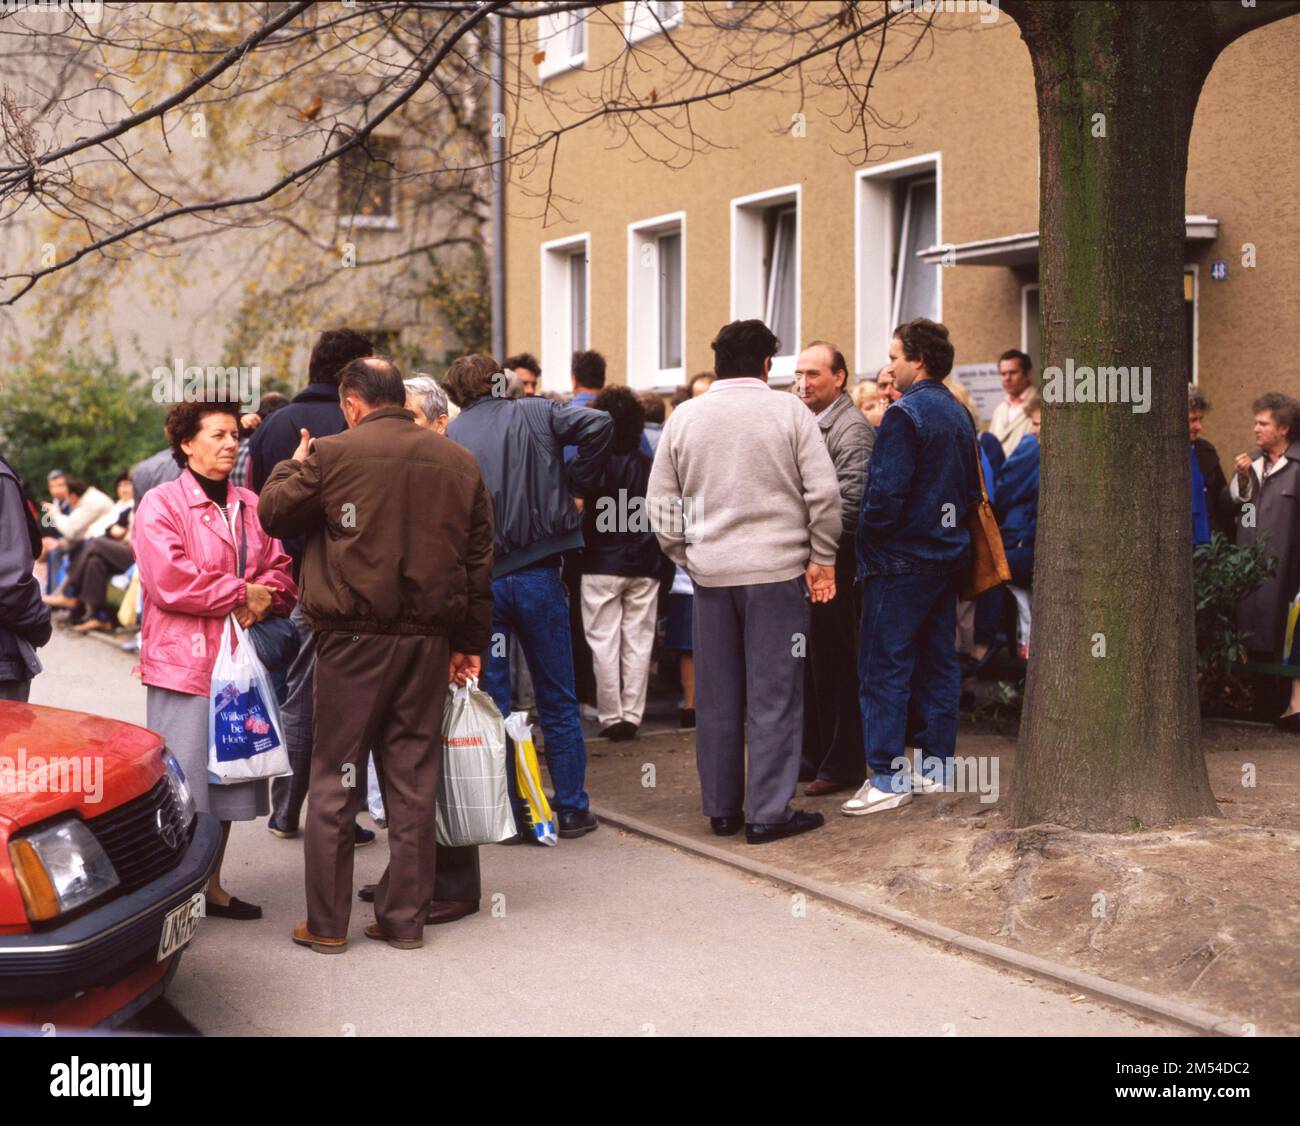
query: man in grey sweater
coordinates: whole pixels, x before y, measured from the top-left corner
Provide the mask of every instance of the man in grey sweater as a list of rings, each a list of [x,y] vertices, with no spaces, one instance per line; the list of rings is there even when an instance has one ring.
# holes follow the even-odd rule
[[[803,735],[803,684],[811,602],[828,602],[835,596],[835,561],[842,525],[840,492],[834,468],[813,415],[796,396],[772,392],[766,381],[779,342],[763,322],[749,319],[724,326],[713,343],[717,379],[706,393],[677,407],[664,427],[646,497],[661,547],[695,582],[694,638],[697,700],[697,758],[704,809],[716,834],[733,835],[744,825],[749,844],[765,843],[821,827],[822,815],[792,809]]]

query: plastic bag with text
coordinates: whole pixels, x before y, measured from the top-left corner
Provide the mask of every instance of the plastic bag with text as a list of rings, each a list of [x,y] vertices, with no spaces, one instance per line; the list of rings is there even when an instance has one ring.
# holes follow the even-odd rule
[[[210,782],[225,784],[284,776],[292,773],[282,732],[279,710],[269,676],[257,657],[248,635],[231,614],[226,619],[211,676],[208,724],[208,769]]]
[[[508,792],[505,728],[498,709],[488,693],[479,690],[475,677],[462,686],[452,686],[443,714],[443,753],[436,816],[437,841],[441,846],[456,847],[497,843],[514,835],[516,830]]]

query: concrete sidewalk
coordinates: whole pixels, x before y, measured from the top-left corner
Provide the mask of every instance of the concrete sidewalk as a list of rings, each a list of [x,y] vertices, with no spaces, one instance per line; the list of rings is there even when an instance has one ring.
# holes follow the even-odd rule
[[[231,1035],[880,1035],[1147,1035],[1177,1032],[1022,975],[995,969],[775,884],[603,825],[596,833],[553,849],[492,847],[482,850],[484,895],[481,913],[455,924],[426,929],[426,947],[406,953],[365,939],[360,932],[373,910],[357,902],[346,954],[325,958],[291,943],[288,930],[305,915],[301,840],[278,841],[257,821],[233,828],[224,881],[232,892],[265,908],[259,921],[204,920],[168,995],[172,1004],[203,1033]],[[145,691],[129,676],[130,660],[109,647],[61,633],[42,655],[49,671],[36,681],[33,700],[142,721]],[[385,833],[376,844],[356,852],[355,884],[376,880],[385,863]]]
[[[1050,826],[1014,831],[1003,816],[1014,768],[1015,742],[1003,737],[962,732],[957,754],[998,764],[998,800],[984,802],[978,793],[919,795],[903,809],[862,817],[843,817],[838,808],[850,792],[814,799],[796,796],[795,807],[822,811],[826,827],[786,841],[750,847],[742,836],[716,837],[702,815],[692,733],[664,734],[627,744],[591,743],[588,788],[597,809],[626,828],[794,889],[815,894],[939,942],[1193,1030],[1229,1035],[1300,1032],[1300,984],[1294,972],[1294,940],[1300,929],[1300,878],[1294,860],[1300,844],[1294,795],[1300,784],[1300,763],[1290,741],[1271,732],[1218,727],[1206,732],[1207,763],[1226,817],[1179,825],[1163,831],[1118,835],[1080,834]],[[1258,768],[1259,786],[1244,791],[1239,784],[1246,759]]]

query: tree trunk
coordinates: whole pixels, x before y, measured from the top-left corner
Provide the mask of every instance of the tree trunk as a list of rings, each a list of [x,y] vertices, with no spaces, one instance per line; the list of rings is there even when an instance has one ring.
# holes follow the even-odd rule
[[[1202,755],[1195,668],[1186,344],[1183,298],[1185,183],[1189,136],[1196,102],[1218,48],[1189,26],[1184,4],[1086,3],[1008,5],[1031,52],[1036,80],[1041,152],[1040,274],[1045,405],[1031,656],[1019,742],[1012,817],[1014,825],[1052,822],[1084,830],[1123,831],[1218,813]],[[1061,401],[1083,376],[1080,367],[1149,369],[1147,412],[1133,401]]]

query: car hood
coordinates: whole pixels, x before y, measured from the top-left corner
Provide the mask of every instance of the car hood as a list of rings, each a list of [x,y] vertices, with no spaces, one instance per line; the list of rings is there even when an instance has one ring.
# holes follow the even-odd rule
[[[76,810],[89,819],[149,790],[162,774],[162,737],[144,728],[112,719],[68,710],[28,704],[0,701],[0,820],[11,822],[10,828],[33,824],[65,811]]]

